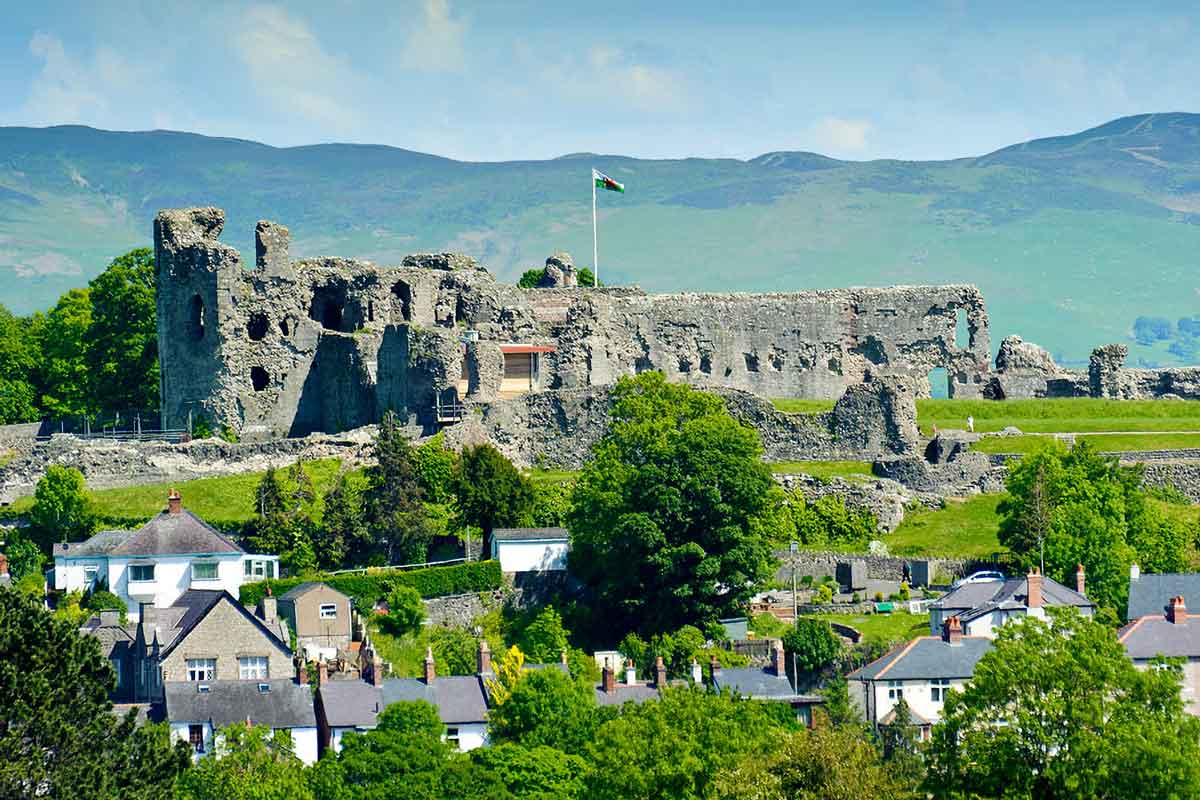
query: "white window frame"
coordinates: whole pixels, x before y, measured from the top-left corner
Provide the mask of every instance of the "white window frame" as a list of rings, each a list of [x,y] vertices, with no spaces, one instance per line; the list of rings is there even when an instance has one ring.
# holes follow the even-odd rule
[[[216,658],[197,658],[185,660],[187,675],[188,682],[208,682],[216,679]]]
[[[191,565],[191,575],[193,581],[214,581],[219,580],[219,562],[211,560],[205,560],[203,561],[194,561]],[[213,569],[211,577],[199,575],[196,570],[201,567]]]
[[[149,583],[156,580],[156,564],[152,563],[129,564],[129,582],[134,583]],[[135,571],[145,570],[149,568],[150,577],[135,577]]]
[[[324,620],[329,619],[336,620],[338,616],[337,613],[337,603],[324,603],[319,606],[319,617]]]
[[[99,572],[99,565],[85,565],[83,569],[85,585],[86,584],[90,586],[95,584],[97,580]]]
[[[446,743],[450,745],[456,751],[461,750],[460,729],[457,727],[447,727],[445,738]]]
[[[244,560],[244,577],[253,580],[258,580],[273,579],[277,577],[275,573],[274,561],[266,559],[251,559],[249,558]]]
[[[951,687],[950,679],[930,679],[931,701],[935,703],[941,703],[945,702],[946,696]]]
[[[888,680],[887,683],[889,700],[900,700],[903,696],[903,682],[898,680]]]
[[[239,679],[244,680],[266,680],[269,676],[269,660],[267,656],[243,656],[238,658]]]

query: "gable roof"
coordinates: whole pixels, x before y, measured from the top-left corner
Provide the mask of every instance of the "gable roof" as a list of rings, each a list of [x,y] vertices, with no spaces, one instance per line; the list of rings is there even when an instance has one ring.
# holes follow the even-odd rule
[[[188,510],[182,509],[179,513],[161,512],[108,554],[114,556],[140,556],[182,554],[202,554],[245,553],[240,547]]]
[[[601,685],[594,686],[594,693],[596,701],[599,706],[619,706],[627,702],[641,703],[660,699],[660,693],[658,687],[653,684],[645,684],[639,683],[631,684],[617,682],[613,692],[605,692]]]
[[[546,527],[544,528],[495,528],[492,533],[494,540],[561,540],[565,541],[569,539],[569,532],[563,527]]]
[[[1124,647],[1129,658],[1136,660],[1149,660],[1158,656],[1173,657],[1200,657],[1200,617],[1189,616],[1183,623],[1172,623],[1160,614],[1144,616],[1130,622],[1118,631],[1118,639]]]
[[[105,530],[97,533],[86,540],[80,542],[66,543],[53,543],[52,551],[54,558],[65,557],[91,557],[107,555],[114,549],[122,544],[130,537],[134,535],[134,531],[120,530]]]
[[[339,595],[349,601],[348,596],[324,582],[314,581],[307,581],[296,586],[279,597],[279,601],[293,601],[310,592],[320,588],[324,588]]]
[[[487,722],[487,697],[482,677],[477,675],[465,676],[437,676],[431,684],[427,684],[420,678],[400,678],[384,679],[382,687],[384,707],[396,702],[424,700],[438,708],[440,720],[446,725]]]
[[[164,703],[167,719],[173,722],[201,722],[210,720],[218,728],[250,720],[253,724],[266,725],[275,728],[316,727],[316,721],[312,695],[307,686],[297,684],[290,677],[263,681],[245,680],[217,680],[205,682],[165,682],[164,687]],[[264,692],[259,689],[261,683],[270,688]],[[209,687],[207,692],[198,690],[201,685]]]
[[[1126,618],[1131,620],[1150,615],[1161,615],[1170,598],[1183,595],[1186,606],[1190,608],[1200,608],[1200,573],[1163,573],[1161,574],[1140,574],[1137,579],[1130,579]]]
[[[386,707],[382,688],[374,686],[362,680],[333,680],[318,686],[318,693],[324,712],[327,724],[332,727],[347,727],[370,728],[375,727],[379,713]]]
[[[875,661],[851,672],[847,677],[852,680],[902,680],[972,678],[977,662],[994,646],[989,638],[965,636],[956,644],[951,644],[939,637],[928,636],[915,639],[890,651]]]
[[[987,603],[1003,604],[1015,603],[1025,607],[1028,599],[1028,577],[1021,577],[962,585],[930,604],[931,607],[951,611],[963,611],[974,609]],[[1048,577],[1043,577],[1042,585],[1043,605],[1050,606],[1095,607],[1094,603],[1085,596]]]
[[[791,686],[786,676],[777,675],[768,668],[734,668],[724,667],[713,672],[712,683],[717,690],[730,689],[747,698],[767,700],[793,700],[810,699],[796,693]]]
[[[290,647],[277,630],[273,630],[263,621],[240,604],[226,590],[206,590],[188,589],[180,595],[172,606],[165,609],[156,609],[151,620],[142,620],[143,625],[155,625],[162,646],[161,657],[167,657],[213,609],[224,600],[269,637],[272,642],[290,654]],[[153,634],[146,637],[146,645],[151,641]]]

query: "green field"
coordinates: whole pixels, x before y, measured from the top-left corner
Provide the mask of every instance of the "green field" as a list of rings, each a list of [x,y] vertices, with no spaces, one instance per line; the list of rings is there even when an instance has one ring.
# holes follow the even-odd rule
[[[840,614],[827,614],[805,615],[813,618],[851,626],[863,634],[865,642],[878,642],[885,645],[909,640],[917,636],[929,634],[929,615],[914,615],[903,611],[887,614],[848,615]]]
[[[1175,400],[1118,400],[1094,398],[1044,398],[1038,399],[997,401],[949,399],[921,399],[917,401],[918,423],[923,433],[929,434],[934,423],[940,428],[966,429],[966,416],[973,415],[976,432],[994,432],[1012,426],[1029,433],[1121,431],[1127,432],[1182,431],[1200,431],[1200,403]]]
[[[857,478],[872,476],[871,463],[863,461],[789,461],[787,462],[771,462],[769,466],[774,474],[792,474],[801,473],[810,475],[825,481],[832,477]]]
[[[945,508],[936,511],[923,509],[907,512],[902,523],[894,532],[881,537],[893,555],[908,556],[936,555],[965,558],[985,557],[1002,550],[997,538],[999,519],[996,510],[1003,494],[983,494],[964,499],[948,499]]]
[[[1151,450],[1169,450],[1185,448],[1200,448],[1200,433],[1146,433],[1135,434],[1080,435],[1075,437],[1076,441],[1086,441],[1101,452],[1131,452]],[[1018,453],[1023,454],[1037,451],[1049,445],[1052,436],[995,436],[985,437],[973,445],[971,449],[986,453]]]

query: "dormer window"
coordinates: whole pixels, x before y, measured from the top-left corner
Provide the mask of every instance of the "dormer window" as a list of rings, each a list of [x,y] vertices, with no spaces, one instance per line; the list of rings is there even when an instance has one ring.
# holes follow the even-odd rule
[[[153,581],[155,578],[155,564],[132,564],[129,568],[129,580],[132,582],[140,582]]]
[[[218,564],[214,561],[198,561],[192,563],[191,567],[192,571],[192,579],[195,581],[218,580]]]

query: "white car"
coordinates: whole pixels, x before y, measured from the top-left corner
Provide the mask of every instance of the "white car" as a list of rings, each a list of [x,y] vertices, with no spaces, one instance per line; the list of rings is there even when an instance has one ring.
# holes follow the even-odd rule
[[[966,584],[984,583],[1005,580],[1005,576],[1001,573],[997,571],[979,571],[956,581],[952,585],[953,589]]]

